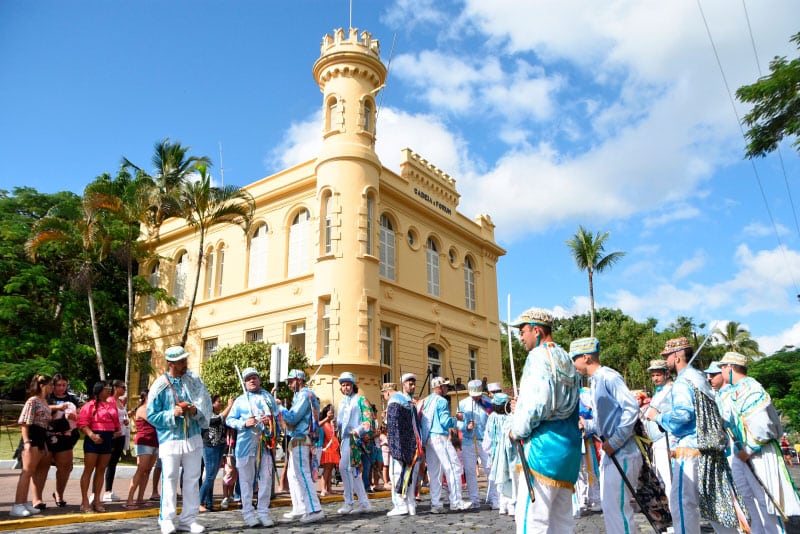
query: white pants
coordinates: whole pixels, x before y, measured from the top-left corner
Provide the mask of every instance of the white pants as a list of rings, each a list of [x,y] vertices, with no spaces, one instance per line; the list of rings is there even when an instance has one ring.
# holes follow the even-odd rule
[[[630,490],[626,485],[612,459],[603,452],[600,463],[601,493],[601,499],[605,526],[608,533],[623,533],[638,532],[634,519],[634,511],[631,503],[633,496]],[[642,466],[642,458],[640,454],[616,457],[616,459],[632,486],[636,488],[640,471]]]
[[[292,513],[299,516],[321,511],[321,506],[310,471],[310,448],[308,444],[296,445],[290,442],[288,462],[288,471],[287,475],[292,503]]]
[[[574,530],[575,525],[572,513],[572,490],[543,484],[531,476],[534,486],[535,502],[531,503],[528,487],[525,478],[525,472],[520,471],[517,487],[517,500],[515,510],[516,534],[571,534]]]
[[[353,507],[354,501],[354,490],[360,504],[367,503],[368,499],[365,489],[361,472],[356,474],[356,469],[351,466],[351,456],[350,435],[342,437],[340,451],[340,461],[339,468],[343,483],[343,496],[345,504]]]
[[[410,513],[416,510],[415,490],[418,478],[419,466],[419,460],[412,469],[412,474],[410,479],[405,498],[396,492],[396,488],[397,482],[402,473],[402,463],[390,457],[389,471],[391,483],[391,497],[395,509],[400,509],[408,511]]]
[[[240,485],[242,517],[246,521],[255,516],[267,516],[271,497],[273,465],[272,458],[268,451],[264,451],[262,456],[260,469],[258,475],[258,493],[257,512],[254,508],[252,500],[254,478],[258,461],[255,455],[236,459]]]
[[[479,492],[477,476],[477,461],[480,457],[480,462],[484,472],[488,477],[489,471],[488,453],[478,443],[471,440],[464,440],[462,444],[462,452],[463,466],[470,500],[474,507],[481,504]],[[487,490],[488,500],[495,509],[498,505],[498,498],[494,482],[489,479]]]
[[[733,456],[732,469],[734,481],[750,517],[751,534],[783,534],[785,530],[779,516],[767,513],[767,499],[765,491],[757,481],[747,464],[739,459],[738,456]]]
[[[431,434],[426,444],[426,459],[430,484],[431,506],[436,507],[441,507],[442,475],[446,477],[449,493],[449,503],[451,510],[460,507],[462,500],[461,483],[462,467],[458,459],[457,453],[447,434]]]
[[[678,533],[693,534],[701,534],[700,521],[698,483],[698,458],[694,457],[674,458],[672,465],[672,485],[669,500],[670,511],[672,516],[674,531]],[[738,529],[721,525],[711,521],[711,525],[718,534],[738,534]]]
[[[515,505],[518,493],[517,485],[518,481],[516,476],[512,475],[512,479],[511,483],[512,489],[512,493],[510,497],[506,496],[502,491],[496,491],[498,498],[498,507],[500,511],[512,516],[515,516]]]
[[[200,504],[199,487],[202,458],[202,447],[193,451],[174,454],[164,454],[160,456],[162,464],[162,493],[159,519],[159,523],[164,520],[178,521],[178,525],[187,526],[196,521]],[[181,468],[183,469],[182,484],[182,512],[178,518],[176,513],[177,503],[177,491],[181,476]]]
[[[592,505],[598,505],[600,502],[600,491],[599,474],[595,465],[594,456],[596,453],[591,440],[584,439],[582,446],[582,455],[581,464],[573,496],[573,514],[578,518],[582,509]]]
[[[666,497],[669,497],[671,493],[672,479],[670,459],[668,453],[666,435],[657,441],[653,442],[652,448],[653,454],[653,462],[656,473],[658,477],[664,485]]]

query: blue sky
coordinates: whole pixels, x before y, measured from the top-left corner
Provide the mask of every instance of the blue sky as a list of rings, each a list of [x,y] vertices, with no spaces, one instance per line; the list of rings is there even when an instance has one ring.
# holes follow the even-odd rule
[[[385,165],[397,171],[401,148],[410,147],[456,179],[461,198],[460,211],[470,217],[487,212],[497,225],[496,238],[509,253],[497,264],[501,319],[506,319],[506,297],[511,294],[513,316],[533,305],[571,314],[588,310],[586,274],[576,269],[564,243],[580,225],[612,232],[607,251],[624,250],[628,255],[612,270],[596,277],[595,292],[598,306],[617,307],[640,320],[654,316],[662,329],[681,314],[708,325],[731,320],[746,324],[766,352],[800,342],[800,231],[790,198],[800,205],[800,157],[787,143],[778,155],[751,162],[743,159],[743,140],[736,119],[748,110],[731,102],[727,90],[755,80],[775,55],[797,56],[788,39],[800,29],[796,2],[775,0],[750,1],[704,0],[594,2],[495,0],[352,0],[352,25],[380,39],[383,62],[391,62],[386,89],[379,95],[378,154]],[[44,192],[81,189],[98,174],[116,171],[122,156],[148,167],[154,143],[166,136],[192,147],[192,154],[211,156],[219,177],[221,142],[225,182],[244,185],[313,156],[320,142],[321,95],[310,73],[323,35],[351,23],[348,0],[234,1],[2,1],[0,13],[0,189],[28,185]],[[720,72],[700,9],[707,22],[724,74]]]

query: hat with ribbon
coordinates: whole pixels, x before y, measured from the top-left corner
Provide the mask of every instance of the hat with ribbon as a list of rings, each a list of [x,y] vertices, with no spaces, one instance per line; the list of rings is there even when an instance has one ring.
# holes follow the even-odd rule
[[[416,374],[412,373],[406,373],[401,376],[401,383],[403,383],[410,380],[416,381],[418,379],[417,378]]]
[[[502,386],[501,384],[497,382],[492,382],[494,383],[489,383],[487,386],[487,390],[491,393],[495,393],[503,391],[502,390]]]
[[[449,385],[450,383],[449,379],[444,378],[442,377],[438,376],[431,379],[431,388],[434,389],[439,387],[443,385]]]
[[[570,345],[570,356],[574,358],[580,355],[598,353],[600,350],[600,345],[599,340],[595,337],[587,337],[574,340]]]
[[[245,381],[250,376],[255,375],[260,377],[259,372],[253,367],[247,367],[242,373],[242,377]]]
[[[678,338],[674,338],[667,341],[664,349],[661,353],[662,357],[681,350],[690,348],[691,346],[687,337],[680,337]]]
[[[552,327],[553,321],[553,317],[550,311],[542,308],[530,308],[524,312],[511,323],[512,327],[518,328],[525,324],[537,325],[542,326]]]
[[[167,362],[176,362],[188,358],[190,354],[186,351],[184,347],[180,346],[173,346],[166,349],[165,353],[165,357]]]
[[[397,391],[397,385],[394,383],[383,383],[382,387],[381,388],[381,392],[392,391]]]
[[[718,374],[722,372],[720,367],[719,366],[719,362],[715,361],[712,361],[709,365],[709,367],[703,372],[706,374]]]
[[[301,380],[305,382],[306,380],[306,375],[304,371],[297,369],[291,369],[287,377],[287,380],[297,379]]]
[[[348,382],[355,384],[356,382],[356,378],[354,374],[350,372],[343,372],[338,379],[338,382],[341,384]]]
[[[719,364],[731,364],[736,365],[747,368],[747,358],[746,356],[736,352],[726,352],[722,359],[720,360]]]
[[[468,382],[467,386],[468,392],[470,396],[480,396],[483,392],[483,381],[475,379]]]
[[[509,401],[509,396],[507,394],[503,393],[497,393],[493,396],[492,400],[492,404],[494,405],[501,406],[507,402]]]
[[[650,360],[650,366],[648,367],[648,371],[667,371],[668,369],[667,365],[666,360],[660,359]]]

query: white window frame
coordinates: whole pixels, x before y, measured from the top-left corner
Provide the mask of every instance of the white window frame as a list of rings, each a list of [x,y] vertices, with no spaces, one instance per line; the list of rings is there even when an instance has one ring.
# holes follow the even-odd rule
[[[379,230],[379,272],[380,276],[391,280],[396,280],[396,237],[391,219],[385,214],[380,217]]]
[[[464,262],[464,274],[465,296],[465,304],[467,309],[474,311],[476,307],[475,280],[475,273],[473,263],[470,257],[466,255]]]
[[[249,251],[248,274],[248,287],[258,287],[266,284],[267,274],[268,244],[268,227],[265,223],[258,226],[251,237]]]
[[[440,297],[440,277],[439,260],[438,247],[432,238],[428,238],[427,242],[426,253],[427,285],[427,290],[428,294],[436,297]]]
[[[297,213],[292,222],[289,233],[289,248],[287,260],[287,276],[291,278],[304,274],[308,271],[310,265],[308,228],[310,216],[309,211],[304,208]]]

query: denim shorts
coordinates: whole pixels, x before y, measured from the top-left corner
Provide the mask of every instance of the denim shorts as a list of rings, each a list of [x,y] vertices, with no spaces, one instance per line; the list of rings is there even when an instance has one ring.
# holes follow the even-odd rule
[[[146,445],[139,444],[135,444],[135,452],[136,456],[145,455],[157,455],[158,451],[158,447],[154,447]]]

